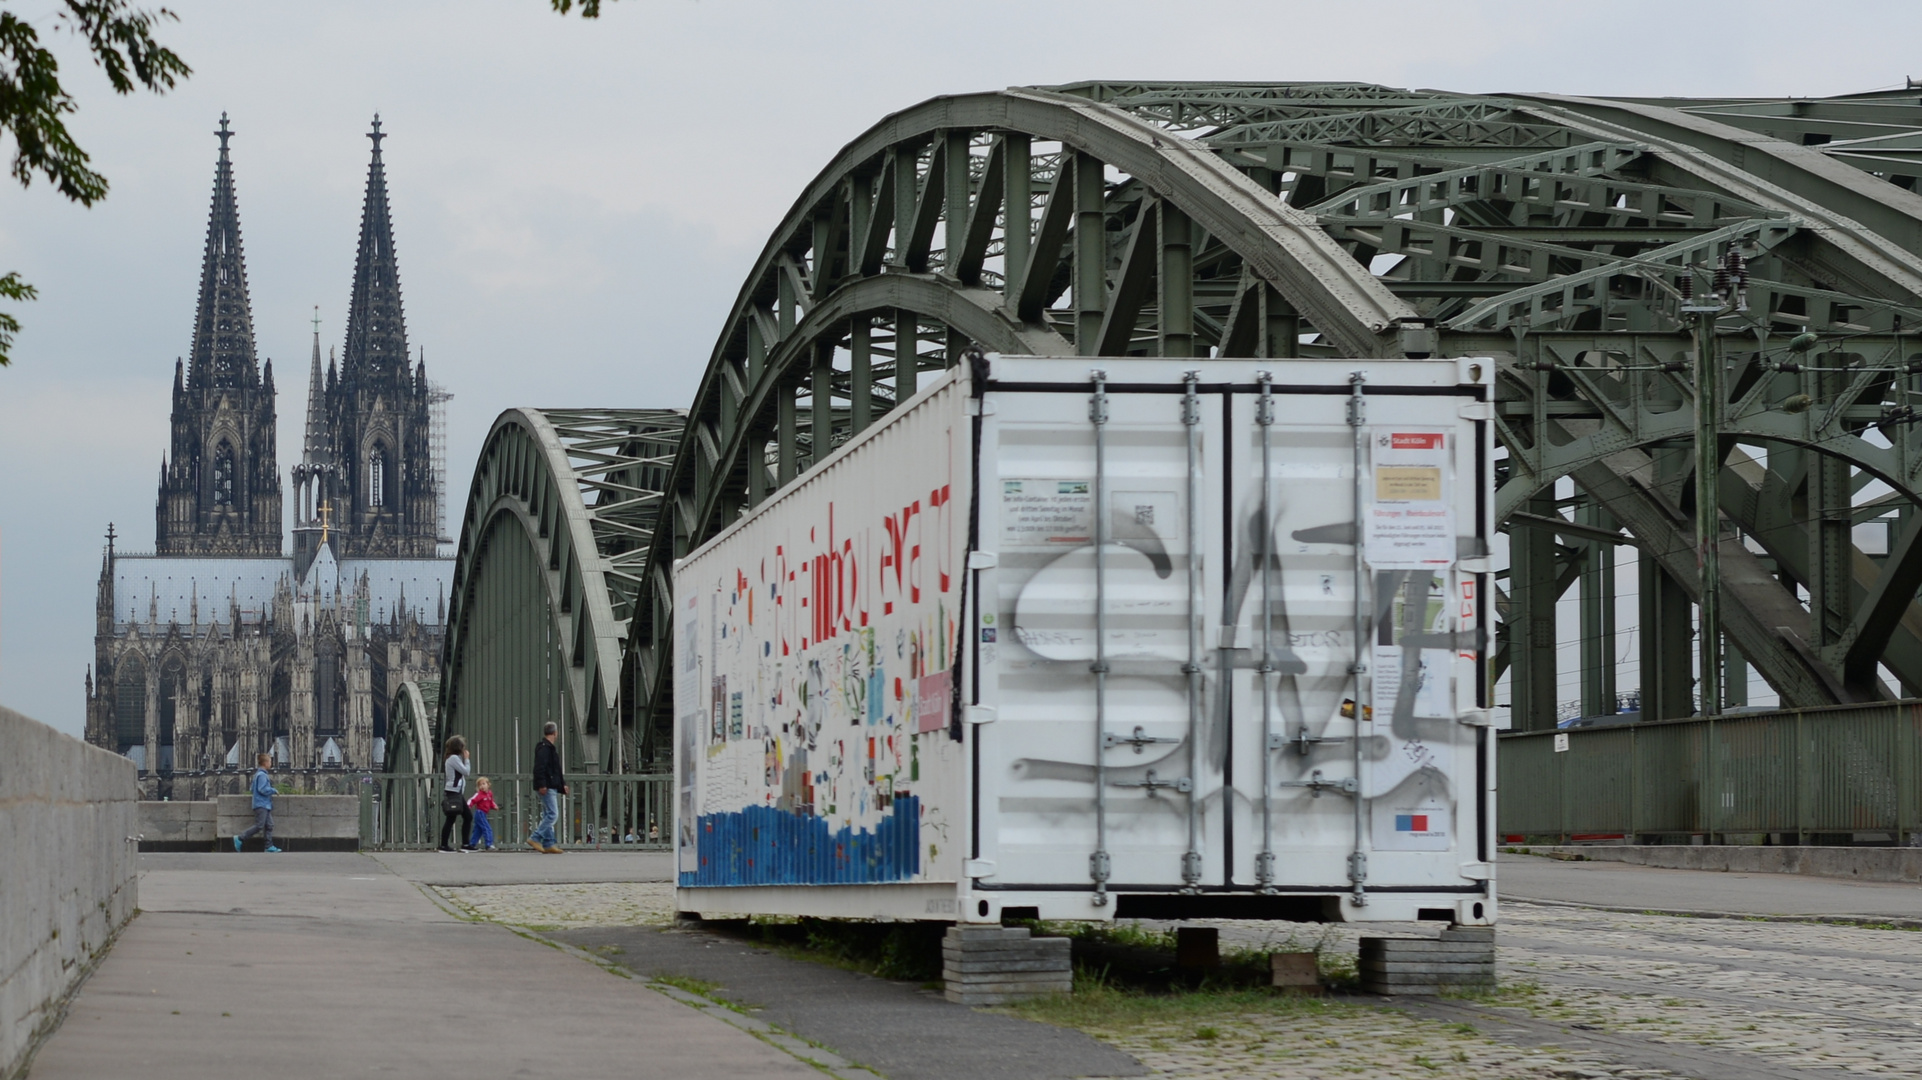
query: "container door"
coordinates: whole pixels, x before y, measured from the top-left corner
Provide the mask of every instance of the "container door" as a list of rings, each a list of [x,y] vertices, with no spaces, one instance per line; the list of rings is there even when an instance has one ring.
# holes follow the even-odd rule
[[[1393,394],[1392,387],[1366,396],[1359,448],[1345,395],[1291,391],[1278,383],[1269,398],[1273,423],[1263,424],[1260,394],[1235,394],[1233,525],[1223,658],[1232,664],[1232,813],[1228,840],[1234,885],[1351,893],[1357,878],[1401,885],[1460,885],[1461,850],[1473,851],[1474,729],[1458,724],[1456,694],[1473,688],[1473,645],[1463,633],[1461,584],[1455,571],[1460,533],[1475,533],[1474,446],[1453,399]],[[1357,577],[1365,584],[1357,611]]]
[[[1186,882],[1220,882],[1224,876],[1223,778],[1229,750],[1209,635],[1219,622],[1223,560],[1222,443],[1224,396],[1176,386],[1145,392],[1109,389],[1098,444],[1092,392],[990,392],[983,415],[978,545],[995,563],[979,574],[977,701],[992,703],[992,721],[974,726],[978,769],[975,877],[988,887],[1077,889],[1179,888]]]

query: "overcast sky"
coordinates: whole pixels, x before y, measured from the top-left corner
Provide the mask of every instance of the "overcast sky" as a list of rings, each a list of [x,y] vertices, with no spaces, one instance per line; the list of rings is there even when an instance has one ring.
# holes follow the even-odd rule
[[[176,93],[118,98],[67,41],[63,73],[82,106],[70,126],[113,188],[91,211],[66,204],[46,186],[0,186],[0,272],[20,270],[42,297],[16,310],[26,327],[0,380],[0,702],[78,734],[103,532],[114,521],[128,550],[150,550],[173,359],[188,352],[221,111],[228,114],[259,351],[277,362],[282,473],[297,461],[313,309],[319,305],[323,348],[341,343],[374,112],[380,112],[411,346],[425,348],[430,374],[456,395],[450,407],[450,489],[460,495],[491,418],[507,406],[680,406],[688,404],[726,310],[762,242],[806,182],[844,144],[886,114],[937,94],[1089,79],[1355,80],[1480,92],[1522,90],[1631,95],[1821,95],[1885,87],[1922,74],[1922,4],[1903,2],[1615,4],[1382,3],[894,2],[622,0],[595,23],[555,16],[543,0],[264,4],[168,0],[181,19],[159,33],[196,72]],[[5,3],[30,18],[53,4]]]

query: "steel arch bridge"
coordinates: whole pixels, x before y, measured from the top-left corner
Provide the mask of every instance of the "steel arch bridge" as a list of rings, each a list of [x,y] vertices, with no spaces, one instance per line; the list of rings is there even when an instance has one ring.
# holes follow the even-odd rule
[[[595,699],[633,725],[640,760],[661,757],[671,713],[671,565],[886,411],[969,346],[1008,353],[1216,358],[1495,356],[1500,367],[1498,516],[1512,539],[1494,666],[1510,671],[1517,727],[1553,725],[1561,670],[1580,670],[1582,713],[1617,712],[1616,549],[1637,550],[1643,717],[1695,712],[1691,606],[1698,594],[1692,486],[1694,391],[1684,281],[1713,286],[1705,268],[1735,249],[1746,258],[1746,308],[1714,323],[1728,388],[1719,451],[1720,598],[1731,666],[1752,665],[1789,706],[1863,700],[1921,689],[1922,455],[1912,402],[1922,387],[1922,89],[1818,99],[1670,100],[1468,95],[1350,83],[1086,83],[937,98],[888,116],[843,148],[802,192],[766,244],[726,316],[675,450],[660,459],[660,515],[639,565],[617,703]],[[1580,596],[1579,658],[1557,658],[1556,602]],[[449,636],[450,671],[466,640]]]
[[[521,409],[501,413],[486,440],[472,480],[457,553],[440,694],[438,735],[463,734],[483,767],[499,772],[531,769],[530,750],[545,720],[560,721],[569,767],[611,772],[632,769],[636,748],[619,723],[619,686],[627,632],[662,503],[661,491],[682,434],[683,413],[658,409]]]

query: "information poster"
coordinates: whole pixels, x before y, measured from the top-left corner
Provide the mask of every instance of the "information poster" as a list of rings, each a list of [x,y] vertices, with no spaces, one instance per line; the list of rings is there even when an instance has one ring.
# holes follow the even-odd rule
[[[1365,517],[1365,559],[1373,569],[1444,569],[1455,563],[1455,524],[1452,500],[1453,458],[1449,432],[1377,427],[1372,437],[1370,502]]]
[[[1037,479],[1009,479],[1002,482],[1001,515],[1001,544],[1004,549],[1087,545],[1093,542],[1093,483],[1087,480]]]

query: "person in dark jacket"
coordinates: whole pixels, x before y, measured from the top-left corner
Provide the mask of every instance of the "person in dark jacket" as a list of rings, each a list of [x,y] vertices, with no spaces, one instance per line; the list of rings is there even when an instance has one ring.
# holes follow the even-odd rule
[[[457,735],[447,739],[442,798],[443,822],[437,851],[446,852],[457,850],[450,845],[450,836],[458,821],[459,830],[456,840],[461,844],[460,851],[474,850],[466,840],[472,827],[472,810],[467,804],[464,791],[466,780],[471,771],[470,754],[463,738]]]
[[[561,768],[560,755],[557,747],[558,727],[554,722],[544,724],[542,740],[536,744],[533,771],[533,784],[541,803],[541,816],[538,826],[534,829],[527,842],[530,847],[547,854],[560,854],[564,852],[557,844],[555,827],[559,814],[559,798],[569,792]]]

